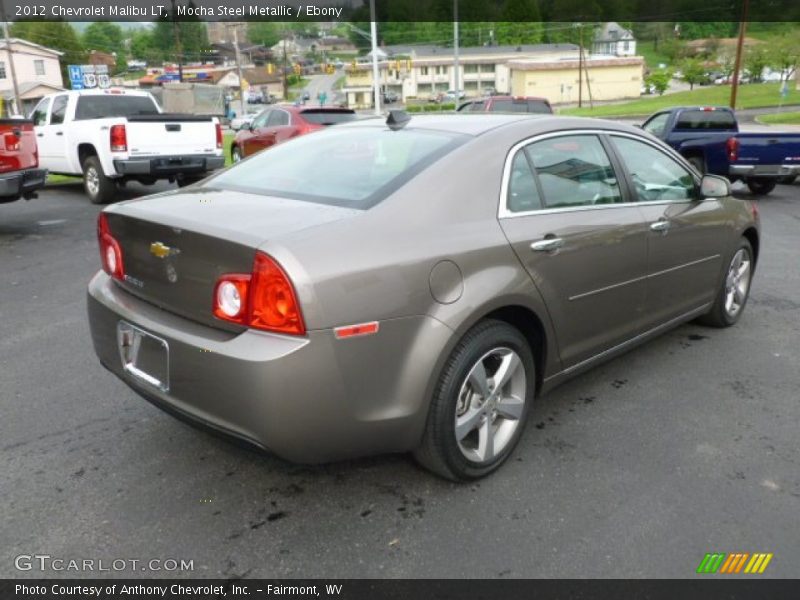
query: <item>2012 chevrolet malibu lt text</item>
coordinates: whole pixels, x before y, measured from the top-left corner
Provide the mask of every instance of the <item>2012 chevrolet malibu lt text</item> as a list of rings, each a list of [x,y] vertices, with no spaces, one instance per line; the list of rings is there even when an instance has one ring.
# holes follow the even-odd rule
[[[112,205],[99,214],[98,233],[103,268],[88,285],[88,310],[94,347],[101,363],[147,400],[177,415],[250,442],[295,462],[321,462],[375,453],[412,451],[422,464],[444,477],[463,481],[483,476],[500,466],[516,446],[534,398],[586,368],[695,317],[720,328],[734,324],[743,313],[759,249],[759,218],[753,203],[732,197],[726,179],[698,173],[669,147],[641,130],[610,122],[549,116],[482,114],[409,117],[398,110],[388,118],[351,122],[278,145],[191,187]]]

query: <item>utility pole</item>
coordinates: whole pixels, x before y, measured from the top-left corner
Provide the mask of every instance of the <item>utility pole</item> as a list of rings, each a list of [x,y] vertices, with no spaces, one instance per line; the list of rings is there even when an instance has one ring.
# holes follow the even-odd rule
[[[459,87],[460,83],[459,78],[459,33],[458,10],[458,0],[454,0],[454,80],[455,102],[458,106],[459,98]],[[480,65],[478,67],[480,70]]]
[[[8,25],[5,14],[5,9],[2,7],[3,30],[6,44],[6,48],[8,55],[9,64],[13,87],[15,102],[15,108],[18,114],[22,114],[22,106],[16,74],[10,35]],[[8,111],[10,117],[12,111]],[[0,8],[4,5],[0,4]]]
[[[238,38],[238,24],[234,23],[227,26],[233,28],[233,33],[235,57],[240,94],[240,106],[241,110],[240,115],[244,116],[246,112],[245,108],[244,87],[244,82],[241,65],[241,59]]]
[[[283,77],[282,75],[283,91],[283,100],[288,102],[288,89],[287,66],[286,36],[288,32],[284,31],[283,42],[283,62],[282,69]]]
[[[374,110],[377,116],[381,116],[381,102],[378,61],[377,50],[378,52],[377,39],[377,27],[375,7],[375,0],[370,0],[370,7],[371,21],[370,25],[371,29],[372,60],[373,80]]]
[[[735,109],[736,105],[739,80],[739,74],[741,67],[742,56],[744,39],[747,25],[748,11],[749,0],[744,0],[743,4],[741,21],[739,27],[739,32],[732,83],[730,101],[730,108]]]
[[[175,39],[177,58],[178,66],[179,82],[183,83],[183,64],[182,66],[183,58],[182,45],[179,24],[177,17],[177,11],[175,5],[175,0],[171,0],[172,4],[172,8],[173,30]]]
[[[581,108],[582,106],[582,82],[583,74],[582,76],[583,66],[583,29],[581,24],[579,24],[579,64],[578,68],[579,74],[579,92],[578,107]]]

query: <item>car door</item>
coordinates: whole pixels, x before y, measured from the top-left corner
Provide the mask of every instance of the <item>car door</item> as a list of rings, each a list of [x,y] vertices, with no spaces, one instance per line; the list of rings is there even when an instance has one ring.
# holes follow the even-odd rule
[[[513,147],[506,164],[500,218],[503,230],[545,301],[556,333],[562,365],[568,369],[642,332],[646,284],[647,230],[640,211],[629,200],[627,187],[619,185],[620,179],[601,133],[571,133],[567,132],[539,137]]]
[[[648,259],[647,312],[654,325],[683,315],[713,301],[722,265],[721,247],[728,238],[728,229],[720,199],[699,197],[699,181],[687,165],[679,157],[656,142],[624,134],[611,134],[610,137],[625,171],[631,190],[636,194],[639,208],[648,226]]]
[[[51,136],[48,122],[51,99],[47,96],[39,102],[31,113],[30,118],[33,122],[37,140],[37,148],[40,167],[53,171],[53,166],[47,156],[42,150],[47,146]]]
[[[270,137],[267,142],[268,146],[277,144],[287,140],[295,135],[296,131],[291,122],[292,118],[288,112],[281,109],[274,109],[271,114],[268,124],[270,132]]]
[[[42,133],[37,139],[40,161],[42,165],[46,165],[49,170],[56,173],[69,171],[67,152],[67,146],[64,123],[68,101],[68,97],[65,93],[54,97],[48,115],[46,115],[44,123],[41,127],[37,127],[37,134]]]
[[[244,157],[249,156],[261,150],[265,147],[263,140],[268,131],[268,120],[272,110],[265,110],[254,118],[250,127],[249,133],[244,140],[242,144]]]

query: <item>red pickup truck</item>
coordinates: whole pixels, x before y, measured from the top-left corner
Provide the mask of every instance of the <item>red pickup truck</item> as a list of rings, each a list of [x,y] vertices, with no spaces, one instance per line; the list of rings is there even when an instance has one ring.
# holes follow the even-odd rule
[[[35,191],[44,186],[47,174],[46,170],[38,168],[38,153],[33,123],[31,120],[7,118],[0,120],[0,203],[5,203],[17,200],[21,197],[28,199],[36,197]]]

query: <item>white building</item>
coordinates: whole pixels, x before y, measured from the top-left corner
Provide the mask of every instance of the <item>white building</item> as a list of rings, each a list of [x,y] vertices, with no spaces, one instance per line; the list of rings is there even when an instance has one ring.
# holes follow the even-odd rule
[[[9,46],[13,57],[19,93],[23,106],[3,111],[8,114],[27,114],[44,95],[64,89],[60,62],[61,52],[18,38],[11,38],[7,40],[0,40],[0,94],[5,102],[14,102],[14,89],[10,65]]]
[[[631,30],[624,28],[615,22],[607,22],[600,27],[596,32],[592,45],[592,53],[596,54],[618,56],[636,56],[636,41]]]
[[[415,46],[387,46],[379,49],[379,65],[381,85],[385,92],[394,92],[405,102],[409,99],[425,99],[455,89],[454,49],[448,47],[425,45]],[[458,87],[469,96],[481,95],[485,92],[509,93],[511,89],[511,79],[508,62],[517,59],[552,61],[578,59],[578,46],[571,44],[537,44],[539,45],[466,47],[460,49]],[[359,62],[354,62],[346,67],[346,82],[342,91],[346,94],[348,106],[355,107],[372,106],[372,68],[369,56]]]

